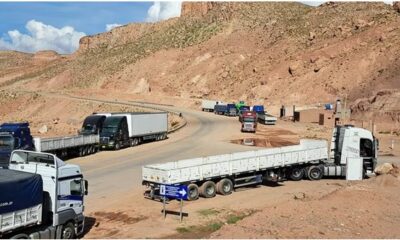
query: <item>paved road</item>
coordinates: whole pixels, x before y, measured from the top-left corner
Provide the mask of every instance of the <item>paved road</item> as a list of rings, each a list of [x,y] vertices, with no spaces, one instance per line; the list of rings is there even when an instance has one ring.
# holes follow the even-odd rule
[[[141,184],[141,166],[148,164],[164,162],[208,155],[227,153],[240,150],[254,150],[254,147],[248,147],[229,143],[229,137],[240,129],[240,124],[236,118],[230,118],[202,112],[163,106],[162,109],[181,112],[188,122],[187,126],[175,133],[169,135],[169,139],[164,141],[148,143],[131,148],[124,149],[119,151],[106,151],[90,156],[70,160],[69,163],[79,164],[90,184],[90,193],[87,199],[87,206],[93,206],[100,207],[106,205],[98,202],[104,199],[109,200],[118,196],[123,196],[125,193],[135,191],[143,191]]]

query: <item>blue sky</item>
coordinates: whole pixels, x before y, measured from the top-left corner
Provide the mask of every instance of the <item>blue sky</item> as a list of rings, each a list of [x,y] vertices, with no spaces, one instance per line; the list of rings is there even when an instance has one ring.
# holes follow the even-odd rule
[[[74,52],[79,46],[79,39],[84,36],[104,32],[120,25],[137,22],[154,22],[178,16],[180,15],[181,6],[181,2],[176,1],[172,2],[0,2],[0,50],[14,50],[33,53],[42,50],[53,50],[65,54]]]
[[[3,34],[10,30],[16,29],[22,32],[26,33],[25,25],[31,19],[60,28],[67,25],[72,27],[76,30],[90,35],[104,31],[106,24],[110,24],[115,23],[124,24],[132,22],[141,22],[145,20],[148,10],[153,2],[99,2],[97,3],[57,2],[0,2],[0,33]]]

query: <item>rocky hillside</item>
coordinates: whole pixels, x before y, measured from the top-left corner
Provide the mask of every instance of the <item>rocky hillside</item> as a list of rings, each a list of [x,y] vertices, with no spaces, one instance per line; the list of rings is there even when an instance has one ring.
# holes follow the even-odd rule
[[[157,23],[130,24],[116,28],[108,32],[82,38],[77,52],[65,59],[53,59],[30,71],[23,71],[18,66],[30,66],[33,57],[21,54],[18,64],[5,63],[0,58],[0,64],[6,64],[0,74],[0,81],[3,87],[38,89],[108,91],[117,93],[176,96],[189,101],[204,98],[219,98],[227,101],[243,99],[253,104],[258,103],[274,106],[282,104],[305,104],[332,101],[338,97],[345,97],[351,101],[369,97],[380,89],[400,89],[400,14],[396,8],[382,3],[326,3],[317,8],[290,2],[231,3],[183,3],[181,17]]]

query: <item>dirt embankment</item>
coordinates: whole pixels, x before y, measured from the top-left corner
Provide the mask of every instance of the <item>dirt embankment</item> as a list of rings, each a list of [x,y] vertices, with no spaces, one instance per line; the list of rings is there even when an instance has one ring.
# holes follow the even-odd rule
[[[400,177],[391,175],[384,175],[361,182],[348,182],[338,183],[339,188],[335,191],[326,195],[306,194],[299,193],[291,200],[262,210],[234,225],[226,225],[210,236],[214,238],[400,238],[400,230],[398,226],[400,216]]]
[[[31,93],[3,90],[0,93],[0,102],[2,110],[0,114],[0,122],[29,122],[32,135],[44,137],[74,135],[81,129],[83,121],[85,118],[95,112],[147,112],[156,110],[132,106],[94,102],[66,97],[63,93],[56,95],[37,93]],[[174,114],[169,114],[168,119],[170,129],[182,123],[182,119]]]

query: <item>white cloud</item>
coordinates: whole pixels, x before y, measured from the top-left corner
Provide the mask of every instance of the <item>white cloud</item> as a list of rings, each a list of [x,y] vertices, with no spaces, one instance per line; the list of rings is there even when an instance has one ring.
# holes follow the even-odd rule
[[[29,33],[24,34],[16,30],[8,31],[8,35],[10,42],[0,37],[0,50],[14,50],[33,53],[42,50],[53,50],[58,52],[62,54],[71,53],[75,51],[79,46],[79,42],[80,38],[86,35],[84,32],[79,32],[75,31],[73,27],[67,26],[61,28],[57,28],[43,23],[35,20],[29,20],[25,26]]]
[[[154,2],[152,6],[148,9],[146,21],[151,22],[155,22],[168,19],[174,17],[178,17],[179,15],[180,17],[182,1],[174,1],[172,2]]]
[[[108,31],[112,30],[112,29],[123,25],[115,23],[113,24],[106,24],[106,31]]]

